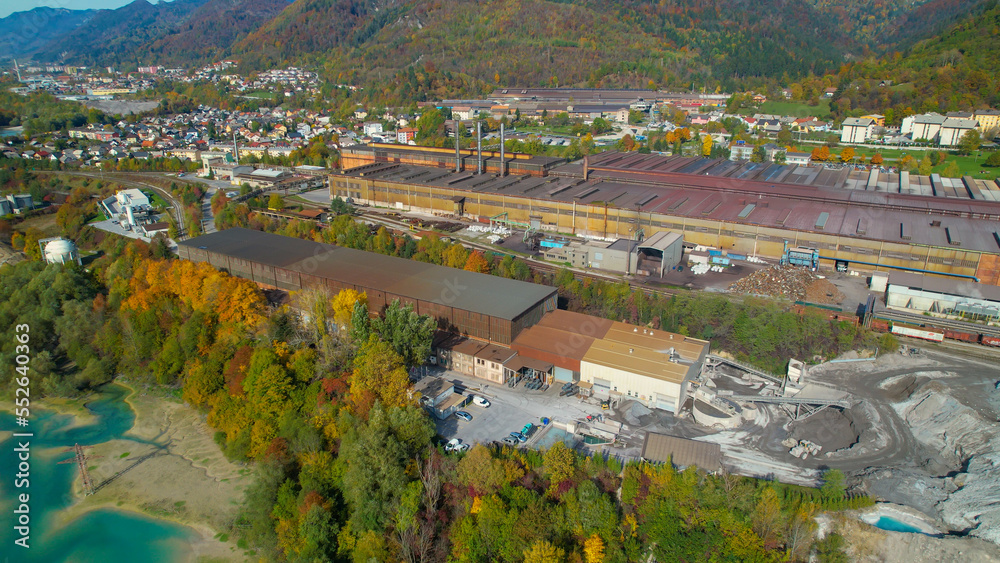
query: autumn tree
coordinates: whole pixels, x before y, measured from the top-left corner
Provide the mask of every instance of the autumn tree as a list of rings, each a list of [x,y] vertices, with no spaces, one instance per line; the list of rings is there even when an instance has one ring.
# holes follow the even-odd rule
[[[780,502],[776,492],[773,487],[765,487],[752,514],[752,522],[754,531],[766,545],[776,543],[783,523]]]
[[[367,305],[367,296],[365,292],[359,292],[353,289],[348,288],[342,290],[335,295],[331,303],[333,320],[340,331],[350,331],[352,326],[352,319],[356,304]]]
[[[712,151],[713,141],[711,135],[705,134],[702,139],[702,152],[703,156],[708,157],[710,156]]]
[[[550,490],[554,490],[556,486],[563,481],[572,477],[575,471],[575,457],[574,452],[567,447],[563,442],[560,441],[553,444],[543,455],[543,462],[546,474],[550,480]]]
[[[351,400],[357,412],[365,414],[376,400],[387,407],[402,406],[408,403],[407,393],[409,386],[409,378],[401,357],[385,342],[372,335],[367,342],[362,343],[354,360],[354,369],[350,379],[350,392]]]
[[[847,147],[842,150],[840,157],[841,162],[846,163],[850,162],[855,156],[855,150],[851,147]]]
[[[547,541],[541,540],[536,540],[529,549],[524,551],[524,563],[563,563],[565,560],[565,552]]]
[[[812,161],[825,162],[830,159],[831,155],[829,148],[825,145],[822,146],[813,149],[811,155]]]
[[[468,260],[469,253],[463,245],[455,243],[451,245],[443,252],[442,259],[443,260],[442,264],[449,267],[461,269],[464,268]]]
[[[918,170],[919,174],[924,175],[930,175],[932,170],[933,164],[929,155],[925,154],[925,155],[918,165]]]
[[[469,255],[465,265],[464,270],[480,273],[484,273],[486,274],[490,273],[490,263],[485,257],[482,251],[478,250],[473,250]]]
[[[270,196],[268,200],[268,209],[275,211],[280,211],[284,209],[284,204],[283,199],[278,193],[274,192]]]
[[[604,561],[605,553],[605,549],[604,542],[597,533],[593,533],[584,541],[584,554],[586,563],[601,563]]]
[[[870,161],[872,165],[881,165],[884,161],[883,157],[881,153],[877,153],[872,156]]]
[[[491,494],[500,488],[505,482],[505,470],[502,462],[493,458],[490,449],[478,443],[470,451],[458,464],[458,475],[460,483],[474,490],[481,495]]]

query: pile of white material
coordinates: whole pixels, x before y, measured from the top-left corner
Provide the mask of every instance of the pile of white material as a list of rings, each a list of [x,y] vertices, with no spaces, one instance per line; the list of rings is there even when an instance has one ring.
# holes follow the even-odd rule
[[[702,275],[710,271],[711,267],[707,264],[702,263],[698,263],[690,267],[691,272],[696,275]]]
[[[755,256],[748,256],[746,260],[747,262],[761,264],[765,263],[765,261]]]
[[[806,440],[797,441],[793,439],[787,439],[782,442],[783,446],[790,448],[789,453],[795,457],[802,459],[806,459],[810,455],[818,455],[822,449],[822,446]]]
[[[996,543],[1000,543],[1000,455],[1000,427],[993,420],[985,419],[975,410],[963,404],[949,394],[947,387],[938,381],[932,381],[914,392],[907,401],[895,404],[895,409],[910,427],[915,438],[953,466],[963,470],[944,480],[948,497],[937,505],[943,521],[954,530],[969,530],[968,534]]]
[[[487,237],[488,241],[493,244],[497,244],[501,243],[504,239],[503,237],[499,235],[494,234]]]
[[[493,225],[492,227],[487,225],[472,225],[468,227],[468,231],[475,232],[491,233],[503,237],[510,236],[512,230],[502,225]]]

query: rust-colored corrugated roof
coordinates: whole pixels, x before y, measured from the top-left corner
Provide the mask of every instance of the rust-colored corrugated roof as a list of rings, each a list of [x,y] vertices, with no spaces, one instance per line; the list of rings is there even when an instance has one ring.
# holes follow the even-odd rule
[[[487,346],[485,343],[470,339],[464,339],[464,340],[452,346],[451,351],[471,356],[475,356],[480,350]]]
[[[512,357],[516,352],[509,348],[493,344],[488,344],[483,347],[474,354],[474,357],[502,364]]]
[[[669,460],[673,465],[684,467],[693,465],[710,472],[720,470],[722,456],[720,444],[699,441],[651,432],[647,432],[643,445],[642,458],[649,461],[665,463]]]
[[[576,372],[580,371],[580,361],[587,352],[595,338],[603,337],[614,323],[608,320],[563,310],[556,310],[546,314],[536,325],[522,331],[510,346],[520,354]]]

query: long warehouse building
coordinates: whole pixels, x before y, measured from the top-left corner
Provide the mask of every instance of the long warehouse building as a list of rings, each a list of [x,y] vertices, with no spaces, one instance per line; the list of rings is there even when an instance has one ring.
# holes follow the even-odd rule
[[[550,287],[326,244],[240,228],[234,228],[178,242],[178,255],[183,259],[208,263],[233,275],[252,280],[262,287],[295,291],[308,288],[323,288],[335,293],[348,288],[367,293],[370,311],[378,313],[395,300],[413,305],[416,312],[436,319],[441,329],[485,341],[508,345],[525,329],[537,323],[545,313],[557,309],[557,290]]]
[[[345,170],[330,177],[331,196],[349,197],[363,203],[470,218],[502,216],[541,230],[596,236],[607,239],[628,238],[640,227],[648,237],[663,230],[682,234],[686,245],[705,245],[747,255],[780,259],[786,246],[816,248],[824,265],[871,271],[891,268],[964,277],[1000,286],[1000,185],[967,177],[960,180],[863,170],[739,162],[633,153],[606,152],[570,164],[550,158],[506,155],[502,165],[498,153],[483,153],[485,174],[475,174],[478,159],[469,153],[402,145],[346,146],[343,150]]]

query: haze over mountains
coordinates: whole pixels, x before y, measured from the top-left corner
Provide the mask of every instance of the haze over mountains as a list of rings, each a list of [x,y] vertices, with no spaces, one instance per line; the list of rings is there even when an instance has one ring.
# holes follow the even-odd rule
[[[616,85],[638,87],[681,82],[695,85],[710,82],[729,88],[749,78],[789,79],[837,70],[840,65],[872,53],[906,50],[921,40],[948,34],[948,25],[965,26],[974,8],[984,5],[987,12],[996,1],[960,0],[693,0],[657,3],[640,0],[518,0],[473,2],[466,0],[287,0],[177,0],[155,4],[138,0],[116,10],[78,11],[41,8],[0,19],[0,56],[30,57],[37,61],[127,67],[154,64],[189,66],[229,57],[239,60],[244,70],[257,70],[290,64],[314,65],[329,78],[362,81],[385,77],[415,67],[463,75],[474,81],[515,85]],[[44,21],[44,30],[30,41],[11,41],[29,21]]]

